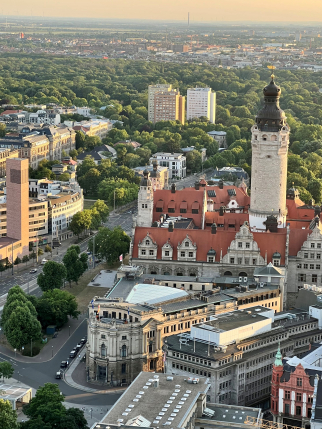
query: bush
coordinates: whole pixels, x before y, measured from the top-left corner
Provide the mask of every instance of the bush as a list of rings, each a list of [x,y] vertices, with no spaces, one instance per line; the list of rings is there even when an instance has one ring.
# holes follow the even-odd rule
[[[52,250],[52,249],[48,244],[46,245],[44,250],[46,251],[44,252],[51,252]]]

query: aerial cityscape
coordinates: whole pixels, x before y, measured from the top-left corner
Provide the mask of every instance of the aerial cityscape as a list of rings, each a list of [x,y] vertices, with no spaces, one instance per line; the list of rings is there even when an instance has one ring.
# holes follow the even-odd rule
[[[117,5],[97,0],[89,4],[74,0],[67,7],[61,0],[49,5],[33,0],[28,4],[20,0],[0,7],[0,429],[90,429],[133,428],[228,429],[322,429],[322,22],[314,17],[321,15],[322,5],[314,0],[304,3],[274,1],[261,5],[252,0],[222,4],[203,0],[198,5],[191,1],[173,3],[138,0]]]

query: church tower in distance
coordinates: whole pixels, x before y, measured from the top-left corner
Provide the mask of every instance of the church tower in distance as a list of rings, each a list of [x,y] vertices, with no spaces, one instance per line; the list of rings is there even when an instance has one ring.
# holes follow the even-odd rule
[[[257,113],[256,122],[252,129],[252,168],[251,191],[251,200],[249,212],[249,220],[250,226],[253,231],[265,231],[266,227],[264,223],[268,217],[273,215],[277,220],[278,228],[286,228],[286,197],[287,175],[287,159],[290,129],[286,122],[286,117],[284,112],[279,105],[279,101],[281,90],[274,82],[274,76],[272,75],[271,82],[263,89],[265,106]]]
[[[153,218],[153,190],[151,181],[149,178],[149,172],[146,168],[143,173],[143,177],[140,183],[140,189],[138,195],[138,209],[137,222],[137,226],[142,227],[151,227]]]

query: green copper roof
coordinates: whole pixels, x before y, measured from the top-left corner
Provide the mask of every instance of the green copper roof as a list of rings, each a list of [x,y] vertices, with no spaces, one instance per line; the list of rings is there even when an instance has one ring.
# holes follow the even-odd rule
[[[280,349],[280,344],[279,344],[275,359],[274,366],[283,366],[282,357],[282,355]]]

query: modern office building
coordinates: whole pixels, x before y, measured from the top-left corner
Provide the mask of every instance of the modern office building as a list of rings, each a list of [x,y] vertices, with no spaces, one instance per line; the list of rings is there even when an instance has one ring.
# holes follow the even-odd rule
[[[187,91],[187,120],[191,120],[195,118],[207,117],[210,123],[215,123],[216,113],[216,93],[212,92],[211,88],[188,88]]]
[[[208,399],[209,383],[208,379],[204,377],[187,378],[180,376],[168,376],[164,374],[154,374],[141,372],[118,400],[110,409],[100,422],[95,424],[91,429],[112,429],[122,426],[129,428],[143,427],[156,429],[163,426],[171,428],[190,429],[236,428],[241,429],[256,429],[260,427],[262,420],[262,411],[257,408],[230,406],[209,403]]]
[[[0,261],[8,260],[12,263],[17,256],[21,257],[29,253],[29,225],[28,219],[29,191],[28,186],[29,165],[27,159],[13,158],[7,160],[7,179],[6,184],[7,188],[6,203],[6,214],[7,218],[6,229],[6,236],[0,237]],[[0,211],[1,218],[3,211],[1,204]]]
[[[154,98],[156,93],[158,92],[162,92],[171,91],[172,89],[172,85],[170,84],[158,84],[154,85],[149,85],[148,90],[148,120],[151,122],[157,122],[155,121],[154,112],[154,105],[155,103]]]
[[[172,179],[177,177],[181,179],[186,177],[186,158],[183,154],[179,153],[175,153],[157,152],[150,158],[150,164],[157,162],[160,167],[167,167],[168,171],[169,179]]]
[[[172,90],[170,91],[156,92],[154,95],[154,122],[165,121],[179,121],[184,125],[185,119],[185,97],[181,95],[178,90]]]

